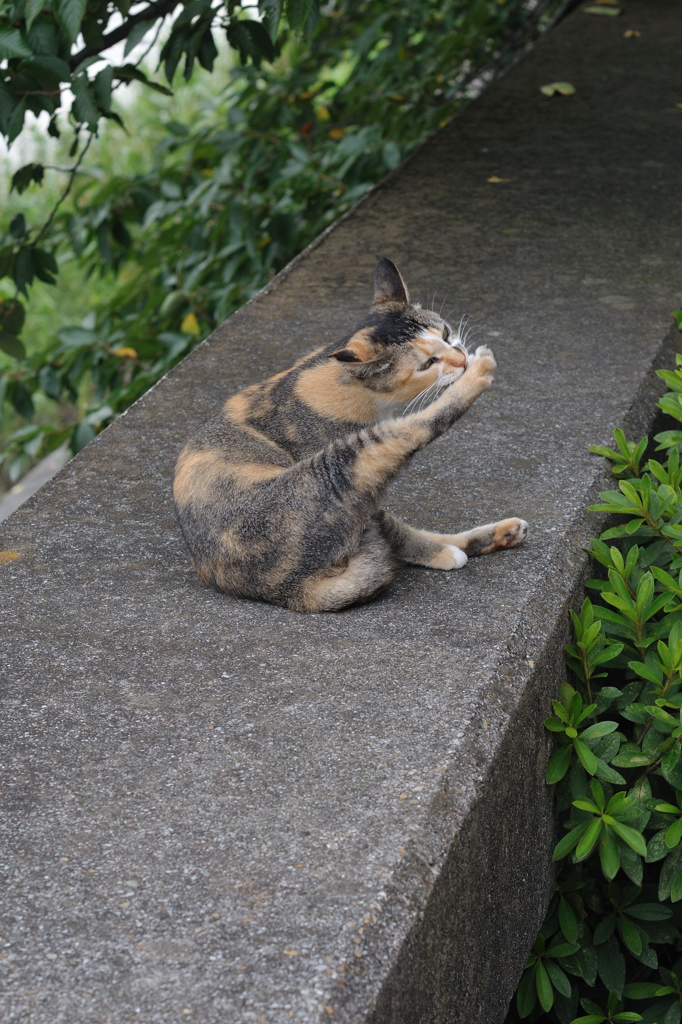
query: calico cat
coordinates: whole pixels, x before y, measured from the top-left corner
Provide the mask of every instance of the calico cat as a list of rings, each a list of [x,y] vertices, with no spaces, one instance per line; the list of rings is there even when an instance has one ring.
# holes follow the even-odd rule
[[[483,346],[469,356],[461,339],[439,315],[411,303],[403,279],[392,261],[382,258],[374,272],[374,301],[369,313],[344,340],[323,345],[285,371],[236,393],[224,403],[221,412],[202,426],[182,450],[176,465],[173,494],[181,529],[201,580],[230,594],[268,601],[301,612],[333,611],[373,597],[391,582],[398,564],[405,563],[445,570],[464,567],[468,557],[519,544],[527,537],[527,523],[515,517],[454,535],[416,530],[380,508],[379,501],[388,483],[413,455],[447,430],[491,384],[496,363],[491,351]]]

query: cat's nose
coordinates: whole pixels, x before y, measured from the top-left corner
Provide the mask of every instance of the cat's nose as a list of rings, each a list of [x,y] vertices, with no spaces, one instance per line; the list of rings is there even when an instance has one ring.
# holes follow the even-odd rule
[[[453,348],[451,354],[451,359],[455,366],[460,367],[466,367],[467,363],[467,352],[463,349],[457,348]]]

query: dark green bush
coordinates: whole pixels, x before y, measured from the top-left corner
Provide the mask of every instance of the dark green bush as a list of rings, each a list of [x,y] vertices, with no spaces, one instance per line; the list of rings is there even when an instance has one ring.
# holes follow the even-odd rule
[[[552,855],[561,865],[555,894],[525,969],[515,1000],[519,1017],[576,1024],[639,1021],[649,1024],[678,1024],[682,1019],[682,470],[682,429],[656,434],[661,460],[645,457],[648,441],[628,442],[620,429],[616,433],[617,449],[592,448],[612,462],[619,489],[602,493],[601,502],[591,508],[617,517],[617,523],[591,542],[591,552],[603,574],[587,584],[595,593],[573,617],[575,641],[566,648],[574,685],[565,682],[546,725],[559,740],[547,768],[547,782],[556,785],[556,806],[565,832]],[[658,371],[671,389],[658,404],[663,411],[682,422],[682,356],[678,356],[676,371]]]

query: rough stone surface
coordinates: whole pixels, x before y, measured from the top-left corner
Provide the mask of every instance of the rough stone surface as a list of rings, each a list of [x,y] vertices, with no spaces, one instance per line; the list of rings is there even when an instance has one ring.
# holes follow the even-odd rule
[[[669,313],[680,301],[680,232],[672,206],[682,164],[678,5],[661,0],[629,0],[624,18],[590,19],[578,11],[258,297],[242,310],[3,525],[0,546],[21,556],[0,566],[3,794],[1,1016],[5,1024],[221,1022],[499,1023],[551,891],[551,817],[543,777],[548,747],[541,723],[561,677],[567,603],[575,599],[587,565],[581,547],[595,526],[582,511],[606,477],[586,445],[609,442],[613,426],[625,422],[635,437],[646,428],[656,390],[651,365],[670,361],[676,344]],[[414,294],[469,315],[499,360],[496,384],[454,430],[424,451],[393,487],[386,506],[418,525],[454,529],[517,513],[531,522],[531,538],[524,548],[477,560],[452,575],[407,569],[381,601],[338,614],[306,617],[207,591],[194,578],[174,521],[168,490],[175,455],[188,430],[228,393],[287,365],[309,347],[343,333],[366,306],[377,252],[397,260]],[[572,81],[577,95],[547,99],[538,87],[555,79]]]

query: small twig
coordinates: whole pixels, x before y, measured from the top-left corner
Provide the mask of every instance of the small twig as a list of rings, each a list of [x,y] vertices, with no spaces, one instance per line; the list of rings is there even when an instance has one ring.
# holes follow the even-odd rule
[[[95,133],[91,131],[83,149],[76,162],[69,172],[69,179],[64,191],[57,201],[44,225],[30,247],[35,248],[47,232],[57,213],[59,208],[69,195],[77,173],[91,143]]]

